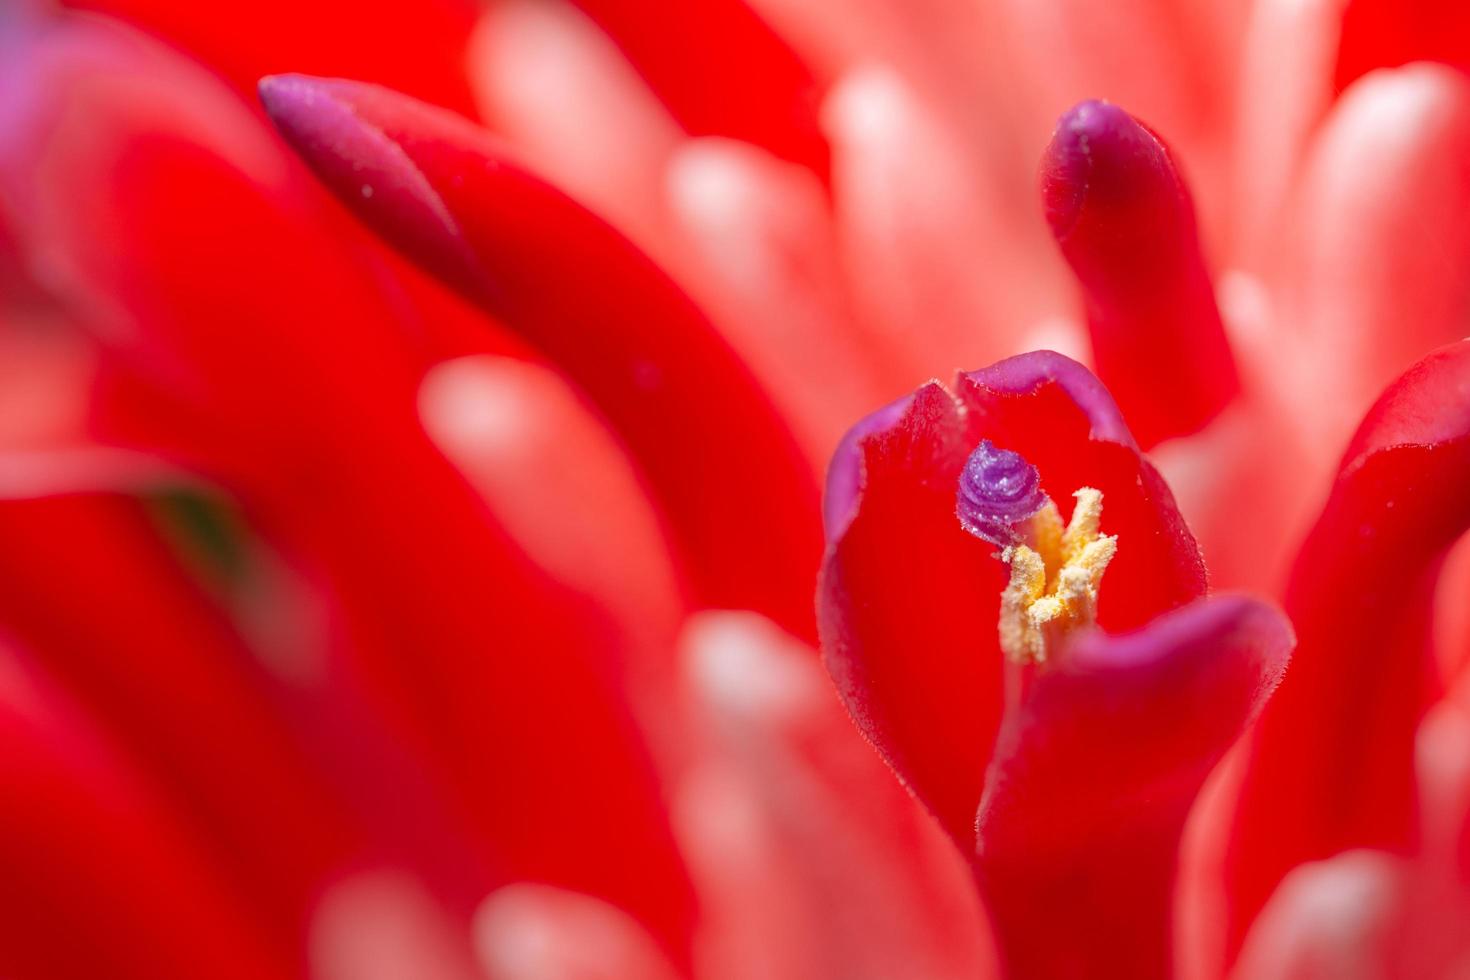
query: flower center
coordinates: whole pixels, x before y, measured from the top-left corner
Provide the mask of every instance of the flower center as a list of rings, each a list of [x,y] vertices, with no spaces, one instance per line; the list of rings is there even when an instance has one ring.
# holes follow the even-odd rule
[[[1117,548],[1117,537],[1101,534],[1102,492],[1086,486],[1076,491],[1073,515],[1064,528],[1057,505],[1040,489],[1038,470],[1017,453],[996,448],[986,440],[971,454],[960,479],[955,513],[966,531],[1003,548],[997,556],[1011,566],[1011,580],[1002,593],[998,627],[1000,645],[1007,658],[1018,664],[1044,663],[1068,633],[1094,624],[1100,581]]]

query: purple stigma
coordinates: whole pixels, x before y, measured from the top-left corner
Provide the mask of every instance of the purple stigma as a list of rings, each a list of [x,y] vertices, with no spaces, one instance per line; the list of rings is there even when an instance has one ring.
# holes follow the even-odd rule
[[[985,439],[970,455],[960,476],[957,498],[956,513],[962,527],[971,534],[1002,547],[1013,546],[1022,540],[1014,525],[1033,517],[1050,499],[1040,488],[1038,470],[1018,453],[996,447]]]

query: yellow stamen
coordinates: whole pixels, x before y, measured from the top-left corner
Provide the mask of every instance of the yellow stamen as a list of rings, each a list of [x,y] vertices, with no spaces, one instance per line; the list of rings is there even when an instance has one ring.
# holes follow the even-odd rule
[[[1077,501],[1070,521],[1063,531],[1059,511],[1050,500],[1031,520],[1027,533],[1028,542],[1006,548],[999,556],[1011,566],[1011,580],[1002,594],[998,628],[1001,648],[1008,658],[1017,663],[1043,663],[1065,635],[1095,622],[1098,593],[1102,577],[1117,548],[1117,536],[1101,535],[1102,493],[1086,486],[1074,494]]]

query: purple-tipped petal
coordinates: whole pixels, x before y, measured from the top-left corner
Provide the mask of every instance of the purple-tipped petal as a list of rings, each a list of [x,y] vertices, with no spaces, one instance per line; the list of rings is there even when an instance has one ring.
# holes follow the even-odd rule
[[[400,145],[354,111],[350,102],[336,96],[339,82],[290,74],[264,77],[257,88],[265,110],[288,143],[312,165],[319,177],[341,196],[370,201],[387,234],[431,255],[433,265],[472,280],[477,264],[447,206]]]
[[[823,501],[823,520],[827,540],[832,541],[841,537],[852,519],[863,481],[863,442],[870,436],[878,434],[897,425],[908,410],[915,396],[911,393],[871,413],[855,424],[840,440],[828,468]]]
[[[261,95],[282,131],[331,190],[366,223],[414,260],[452,285],[538,349],[584,392],[626,443],[670,523],[700,602],[717,607],[756,609],[806,638],[813,634],[811,584],[821,551],[821,522],[816,480],[784,420],[753,375],[700,310],[661,269],[609,225],[515,161],[491,134],[462,118],[376,86],[346,81],[295,77],[270,80]]]
[[[1170,976],[1173,891],[1179,840],[1186,816],[1204,780],[1265,702],[1283,674],[1293,643],[1291,626],[1278,609],[1246,596],[1228,595],[1201,600],[1163,615],[1138,632],[1112,637],[1097,631],[1077,637],[1052,670],[1037,677],[1021,710],[1009,716],[1000,734],[977,821],[976,873],[996,922],[996,934],[1011,975],[1031,977],[1088,976],[1106,963],[1106,974],[1141,978]]]
[[[1042,159],[1040,182],[1044,206],[1052,231],[1083,289],[1097,373],[1118,400],[1145,449],[1166,438],[1196,432],[1236,395],[1239,385],[1233,357],[1223,329],[1199,242],[1191,199],[1167,147],[1154,133],[1115,105],[1088,100],[1062,116]]]
[[[1122,412],[1108,388],[1082,364],[1055,351],[1037,350],[1007,358],[980,370],[964,373],[963,379],[994,394],[1009,397],[1030,395],[1049,385],[1055,384],[1090,423],[1090,439],[1113,442],[1135,450],[1137,445]]]

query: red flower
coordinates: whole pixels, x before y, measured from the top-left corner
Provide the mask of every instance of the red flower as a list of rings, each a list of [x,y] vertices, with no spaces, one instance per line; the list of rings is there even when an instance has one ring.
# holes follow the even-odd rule
[[[1470,357],[1465,334],[1470,103],[1464,19],[1447,4],[1152,4],[574,0],[178,4],[170,0],[19,0],[0,11],[0,800],[0,975],[23,977],[818,977],[1443,975],[1465,964],[1470,885],[1470,725],[1463,612]],[[991,367],[922,384],[956,364]]]
[[[935,382],[859,424],[839,451],[829,476],[829,547],[821,588],[821,618],[827,665],[858,725],[969,858],[993,915],[1006,966],[1023,976],[1083,975],[1100,962],[1134,977],[1170,973],[1171,899],[1179,835],[1195,793],[1280,678],[1293,640],[1283,616],[1256,600],[1235,596],[1206,597],[1204,564],[1163,480],[1139,452],[1110,396],[1083,367],[1058,355],[1038,352],[957,378],[953,395]],[[1019,560],[965,531],[955,513],[955,494],[967,456],[984,439],[1023,455],[1037,468],[1041,488],[1059,502],[1078,487],[1100,491],[1102,526],[1118,549],[1095,583],[1097,624],[1113,636],[1091,632],[1092,618],[1063,625],[1040,655],[1006,642],[1003,588]],[[1046,583],[1056,590],[1065,572],[1047,555]],[[1058,936],[1057,919],[1073,924]]]

